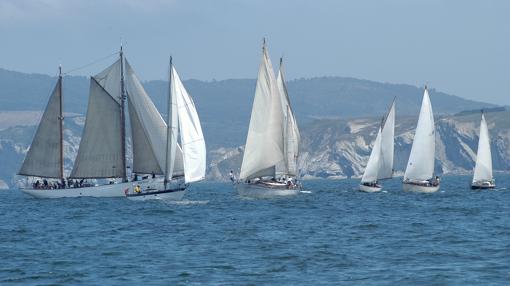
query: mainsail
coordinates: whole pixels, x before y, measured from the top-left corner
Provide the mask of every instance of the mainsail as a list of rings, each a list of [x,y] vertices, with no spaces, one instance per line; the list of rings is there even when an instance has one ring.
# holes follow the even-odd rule
[[[179,135],[182,148],[182,156],[183,160],[185,181],[188,183],[198,181],[205,178],[206,162],[206,148],[199,118],[193,101],[183,85],[178,74],[173,66],[171,68],[171,84],[170,93],[172,103],[171,108],[172,116],[176,114],[177,118],[172,117],[172,124],[174,124],[176,118],[178,122],[178,131],[174,133]],[[174,172],[177,164],[177,161],[174,165]]]
[[[120,89],[113,84],[115,81],[120,87],[120,59],[102,73],[90,78],[90,92],[85,124],[78,152],[71,175],[72,178],[104,178],[125,177],[125,171],[123,165],[121,122]],[[112,94],[112,92],[120,92],[117,94]]]
[[[40,122],[30,147],[21,168],[17,174],[21,175],[54,178],[63,178],[63,166],[62,157],[63,149],[62,126],[62,78],[60,75],[58,81],[51,95]]]
[[[166,124],[152,101],[145,91],[141,83],[129,63],[125,59],[126,88],[128,99],[129,113],[131,125],[131,130],[133,146],[133,173],[158,174],[162,174],[165,167]],[[183,169],[182,150],[178,148],[175,158],[175,167],[173,173],[174,176],[183,175]]]
[[[240,175],[240,179],[248,179],[265,176],[275,176],[276,165],[284,162],[284,146],[282,106],[281,99],[279,94],[273,69],[265,43],[263,49],[262,61],[259,70],[247,139],[243,157]]]
[[[369,183],[376,182],[378,178],[378,175],[381,164],[381,160],[382,154],[381,149],[382,135],[381,128],[379,128],[374,145],[372,150],[364,173],[361,180],[362,183]]]
[[[427,180],[432,178],[434,170],[435,150],[435,131],[433,113],[431,104],[427,88],[425,88],[423,99],[417,125],[409,159],[404,176],[404,180]]]
[[[282,104],[283,119],[284,125],[284,130],[283,134],[284,138],[284,164],[282,164],[285,168],[280,172],[286,175],[294,176],[298,176],[298,164],[297,160],[299,155],[299,151],[300,135],[296,119],[291,106],[288,94],[284,76],[283,62],[280,58],[280,67],[277,79],[276,81]]]
[[[485,118],[484,114],[482,113],[480,126],[480,130],[476,162],[473,179],[473,183],[483,181],[490,181],[493,179],[492,172],[492,162],[490,145],[490,141],[487,124]]]
[[[382,152],[381,156],[380,165],[378,173],[378,179],[384,179],[391,178],[393,174],[394,148],[394,140],[395,118],[395,100],[394,100],[386,117],[383,123],[381,133],[381,148]]]

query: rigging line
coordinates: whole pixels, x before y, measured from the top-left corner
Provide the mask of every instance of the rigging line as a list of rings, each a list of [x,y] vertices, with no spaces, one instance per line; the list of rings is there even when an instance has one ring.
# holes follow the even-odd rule
[[[61,74],[63,75],[68,75],[76,71],[81,70],[88,67],[93,65],[110,58],[115,55],[119,54],[119,52],[115,52],[111,54],[102,58],[96,60],[87,64],[70,70],[64,73]]]

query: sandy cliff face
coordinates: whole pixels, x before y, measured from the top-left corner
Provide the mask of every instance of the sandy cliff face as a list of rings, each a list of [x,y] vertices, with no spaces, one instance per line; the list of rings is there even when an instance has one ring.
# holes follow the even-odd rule
[[[301,172],[304,178],[336,178],[359,177],[363,174],[380,121],[377,117],[360,119],[345,120],[337,119],[317,120],[301,128],[302,132],[302,151],[300,161]],[[476,158],[480,116],[479,112],[473,112],[460,115],[436,117],[436,174],[467,174],[472,172]],[[510,111],[488,112],[487,116],[490,132],[494,171],[510,171]],[[397,115],[394,166],[396,176],[403,174],[410,152],[417,118],[408,117],[400,118]],[[228,171],[217,167],[222,165],[237,166],[232,169],[238,171],[242,155],[241,148],[235,149],[224,149],[216,154],[210,154],[211,163],[214,167],[214,173],[210,173],[210,179],[221,179],[226,177]],[[239,164],[231,164],[238,161]]]
[[[301,173],[304,178],[337,178],[360,177],[363,173],[381,118],[360,118],[358,119],[328,119],[316,120],[301,127],[302,143],[300,162]],[[474,167],[478,138],[480,115],[477,111],[460,115],[436,117],[436,170],[437,174],[448,173],[470,173]],[[23,179],[15,175],[27,151],[36,126],[14,126],[0,131],[0,179],[12,187]],[[510,110],[486,113],[491,139],[494,171],[510,171]],[[239,174],[244,148],[240,146],[232,148],[221,147],[208,151],[208,161],[207,180],[227,180],[229,171],[233,170]],[[395,157],[395,175],[402,175],[409,156],[417,118],[411,117],[400,117],[396,117]],[[78,149],[83,122],[83,117],[75,116],[66,121],[65,141],[65,171],[69,173]],[[0,184],[5,188],[5,184]]]

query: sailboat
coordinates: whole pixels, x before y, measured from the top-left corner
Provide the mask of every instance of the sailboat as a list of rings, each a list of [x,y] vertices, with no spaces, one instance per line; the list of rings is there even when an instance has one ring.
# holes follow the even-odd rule
[[[170,58],[170,68],[169,91],[167,110],[166,146],[165,147],[165,170],[164,175],[163,188],[148,188],[144,190],[137,184],[131,192],[126,193],[127,198],[138,200],[172,198],[179,195],[189,183],[200,181],[205,178],[206,164],[206,148],[200,122],[196,108],[192,99],[185,88]],[[176,181],[181,186],[176,189],[171,187],[172,181]],[[182,182],[181,170],[183,167],[184,182]]]
[[[403,179],[403,187],[404,191],[428,192],[436,192],[440,186],[439,177],[433,177],[435,158],[435,128],[432,108],[427,88],[425,87],[422,103],[413,142],[410,155]]]
[[[85,124],[77,156],[72,170],[66,184],[63,169],[63,151],[62,80],[61,76],[45,110],[32,144],[18,174],[42,178],[44,183],[40,184],[38,179],[31,187],[21,189],[23,192],[37,198],[83,197],[123,197],[133,189],[142,190],[175,190],[170,197],[174,199],[182,198],[185,186],[182,150],[177,143],[172,179],[169,185],[163,176],[166,162],[165,150],[167,135],[167,125],[143,88],[135,73],[125,58],[121,47],[118,60],[101,72],[91,77],[88,106]],[[127,101],[129,110],[133,150],[132,180],[128,181],[126,149],[126,117],[125,106]],[[58,179],[58,182],[48,182],[46,178]]]
[[[476,163],[474,171],[474,174],[471,186],[472,189],[487,189],[495,187],[495,181],[492,175],[492,161],[491,154],[490,141],[487,124],[483,111],[482,111],[478,146]]]
[[[270,57],[264,40],[262,55],[262,60],[259,70],[247,139],[240,174],[240,180],[236,185],[239,192],[244,195],[253,196],[283,196],[297,194],[301,186],[297,181],[298,175],[298,163],[300,136],[296,120],[290,102],[284,78],[283,61],[280,59],[280,70],[277,79],[275,77]]]
[[[370,192],[377,192],[383,188],[378,182],[378,180],[388,179],[392,177],[393,173],[394,134],[395,120],[395,98],[385,118],[382,119],[381,125],[378,130],[377,136],[366,167],[359,186],[359,191]]]

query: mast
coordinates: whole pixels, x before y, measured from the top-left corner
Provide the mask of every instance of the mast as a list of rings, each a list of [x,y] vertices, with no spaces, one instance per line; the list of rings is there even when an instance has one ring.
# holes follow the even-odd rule
[[[165,190],[167,187],[168,179],[172,176],[169,174],[170,168],[170,160],[168,160],[169,156],[171,139],[172,134],[171,133],[171,127],[172,129],[171,122],[171,104],[172,104],[171,100],[172,76],[172,58],[170,55],[169,70],[169,82],[167,110],[167,138],[166,142],[165,159],[165,173],[164,186]]]
[[[126,97],[125,93],[124,74],[124,65],[123,48],[121,43],[120,51],[121,71],[121,78],[120,82],[121,86],[121,110],[120,114],[121,128],[121,148],[122,164],[121,169],[122,167],[123,178],[122,176],[123,182],[127,182],[126,159],[126,141],[125,118],[125,103]]]
[[[60,143],[60,178],[63,179],[64,177],[64,152],[63,147],[64,143],[63,132],[63,123],[64,119],[63,112],[63,100],[62,79],[62,67],[63,66],[59,65],[59,74],[58,87],[60,92],[59,105],[59,113]]]

